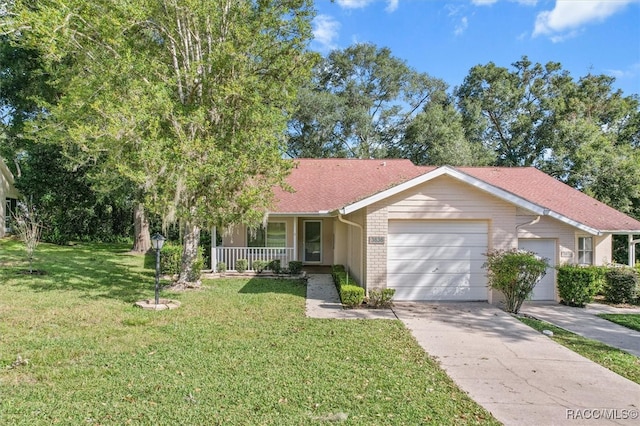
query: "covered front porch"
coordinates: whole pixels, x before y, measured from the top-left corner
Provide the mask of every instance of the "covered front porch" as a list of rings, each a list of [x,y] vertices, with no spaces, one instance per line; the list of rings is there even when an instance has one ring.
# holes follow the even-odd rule
[[[270,216],[266,224],[257,229],[251,229],[245,226],[239,226],[233,229],[222,231],[215,228],[212,231],[211,265],[214,272],[218,272],[222,262],[227,271],[234,271],[238,270],[238,261],[242,260],[248,271],[256,271],[255,265],[267,264],[266,270],[275,269],[274,261],[279,263],[280,268],[287,269],[291,261],[301,261],[305,267],[316,266],[327,266],[336,263],[336,254],[341,253],[336,248],[335,219],[328,214],[315,216]],[[215,243],[221,240],[221,244]]]
[[[288,268],[289,262],[298,260],[295,255],[296,249],[292,247],[278,248],[235,247],[214,247],[212,250],[212,260],[213,271],[217,272],[218,267],[221,262],[225,265],[227,270],[233,271],[237,270],[237,266],[238,260],[247,260],[247,271],[255,271],[256,261],[266,262],[266,269],[270,270],[274,269],[273,262],[278,260],[280,268]]]

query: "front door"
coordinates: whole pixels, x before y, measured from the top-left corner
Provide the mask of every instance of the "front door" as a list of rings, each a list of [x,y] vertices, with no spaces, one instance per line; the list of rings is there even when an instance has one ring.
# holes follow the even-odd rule
[[[322,261],[322,221],[310,221],[304,221],[304,262],[319,263]]]

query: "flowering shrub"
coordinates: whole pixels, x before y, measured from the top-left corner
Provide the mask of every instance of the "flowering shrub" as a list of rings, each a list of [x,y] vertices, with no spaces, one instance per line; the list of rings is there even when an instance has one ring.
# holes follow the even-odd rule
[[[487,260],[483,266],[488,270],[488,286],[501,291],[505,297],[505,308],[508,312],[517,313],[525,299],[530,297],[536,284],[543,278],[549,265],[548,259],[541,258],[534,253],[524,250],[513,249],[509,250],[495,250],[486,254]]]

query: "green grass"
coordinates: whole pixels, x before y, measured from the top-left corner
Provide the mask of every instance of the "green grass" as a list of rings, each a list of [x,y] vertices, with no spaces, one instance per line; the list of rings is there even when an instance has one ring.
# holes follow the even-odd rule
[[[17,272],[26,267],[17,241],[0,240],[0,424],[15,425],[83,424],[124,425],[222,424],[227,425],[294,425],[330,423],[344,413],[347,425],[395,424],[498,424],[492,416],[462,393],[429,356],[424,353],[400,321],[372,320],[314,320],[304,317],[305,285],[301,281],[258,279],[225,279],[205,281],[204,290],[172,294],[163,292],[162,297],[178,298],[183,304],[178,310],[154,312],[134,308],[133,301],[153,297],[153,270],[145,266],[143,257],[127,254],[127,246],[81,244],[75,247],[61,247],[43,244],[37,248],[35,268],[46,271],[47,275],[28,276]]]
[[[518,316],[517,318],[524,323],[539,331],[546,330],[551,330],[554,334],[551,338],[555,341],[583,356],[630,380],[640,384],[640,358],[616,348],[611,347],[605,344],[594,340],[588,339],[543,321],[531,318]]]
[[[640,314],[599,314],[598,316],[605,319],[618,324],[637,331],[640,331]]]

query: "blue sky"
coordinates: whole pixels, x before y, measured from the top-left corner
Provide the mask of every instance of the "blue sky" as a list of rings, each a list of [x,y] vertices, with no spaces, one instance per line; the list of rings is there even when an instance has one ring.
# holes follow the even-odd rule
[[[316,0],[317,15],[314,21],[314,40],[311,48],[325,54],[334,49],[342,49],[358,42],[367,42],[390,48],[394,56],[404,60],[414,69],[444,80],[452,87],[461,85],[471,66],[492,62],[499,66],[508,67],[525,55],[533,62],[546,63],[550,61],[558,62],[575,80],[590,73],[611,75],[616,78],[614,88],[622,90],[625,95],[640,94],[640,0],[334,0]]]

